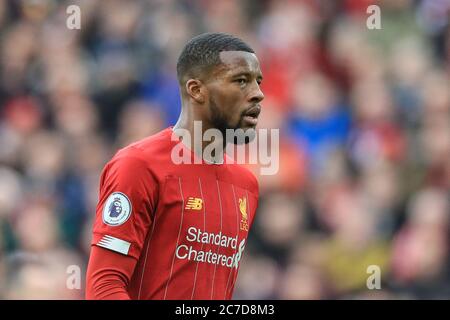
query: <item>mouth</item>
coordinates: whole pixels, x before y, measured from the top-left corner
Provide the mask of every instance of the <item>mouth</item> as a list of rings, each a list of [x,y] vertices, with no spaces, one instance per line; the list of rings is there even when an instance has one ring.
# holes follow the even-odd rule
[[[244,114],[243,116],[243,120],[252,126],[256,126],[257,124],[259,115],[261,111],[261,107],[259,105],[255,105],[247,110]]]

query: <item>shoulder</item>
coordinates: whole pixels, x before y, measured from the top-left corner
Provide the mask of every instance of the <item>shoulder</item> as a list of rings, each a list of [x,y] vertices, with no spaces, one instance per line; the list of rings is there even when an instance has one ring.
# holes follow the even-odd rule
[[[164,154],[172,147],[173,143],[171,139],[172,135],[172,131],[171,128],[167,128],[153,135],[140,140],[133,143],[119,150],[116,155],[119,156],[123,155],[138,156],[142,156],[146,159],[153,158],[155,155]]]
[[[130,144],[122,149],[118,150],[111,160],[112,161],[118,160],[125,161],[131,159],[140,160],[148,165],[151,165],[155,163],[159,160],[163,160],[164,157],[170,156],[170,151],[174,143],[171,140],[171,135],[172,131],[169,127],[153,135],[140,140]]]
[[[152,168],[157,169],[161,166],[161,164],[166,162],[168,157],[170,158],[170,150],[172,145],[171,136],[171,129],[169,128],[155,134],[135,142],[123,148],[119,149],[105,166],[105,171],[116,171],[123,172],[130,176],[130,177],[144,173],[152,173]]]

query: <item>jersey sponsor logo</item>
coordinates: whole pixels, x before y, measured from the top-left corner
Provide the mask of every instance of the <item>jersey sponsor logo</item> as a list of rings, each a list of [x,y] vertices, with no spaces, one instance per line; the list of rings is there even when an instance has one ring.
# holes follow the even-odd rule
[[[195,262],[201,262],[216,265],[220,265],[229,268],[234,268],[238,269],[245,247],[245,239],[243,239],[238,243],[238,236],[233,237],[225,235],[221,232],[215,233],[203,231],[194,227],[190,227],[186,236],[187,243],[178,245],[176,249],[175,254],[178,259],[184,260],[184,259]],[[235,250],[233,254],[219,253],[213,248],[207,250],[195,249],[193,243],[209,244],[215,246],[226,248]]]
[[[240,222],[240,230],[247,231],[249,231],[248,219],[247,208],[247,200],[244,196],[244,198],[239,198],[239,207],[241,214],[242,218]]]
[[[132,211],[132,206],[130,201],[128,197],[124,194],[120,192],[113,192],[107,199],[104,206],[102,215],[104,223],[111,226],[118,226],[126,222],[130,216]]]
[[[187,203],[185,207],[185,210],[201,210],[203,207],[203,201],[201,198],[189,197],[187,201]]]

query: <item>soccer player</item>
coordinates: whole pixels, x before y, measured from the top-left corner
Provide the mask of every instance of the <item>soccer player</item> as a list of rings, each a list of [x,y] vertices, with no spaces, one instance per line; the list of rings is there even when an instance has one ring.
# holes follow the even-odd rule
[[[86,278],[86,299],[231,299],[248,233],[254,219],[258,198],[258,183],[253,174],[239,164],[232,163],[225,153],[214,154],[208,159],[187,146],[177,131],[185,131],[194,136],[194,121],[200,121],[203,130],[216,129],[224,134],[227,129],[254,130],[261,109],[260,104],[264,97],[260,87],[262,76],[258,60],[251,47],[237,37],[221,33],[206,33],[193,38],[184,47],[177,64],[177,71],[182,100],[182,110],[176,125],[119,150],[106,165],[100,178],[100,193],[93,230],[92,246]],[[173,149],[182,146],[183,151],[200,160],[200,164],[177,164],[173,159]],[[222,151],[226,144],[226,140],[216,142],[222,144]]]

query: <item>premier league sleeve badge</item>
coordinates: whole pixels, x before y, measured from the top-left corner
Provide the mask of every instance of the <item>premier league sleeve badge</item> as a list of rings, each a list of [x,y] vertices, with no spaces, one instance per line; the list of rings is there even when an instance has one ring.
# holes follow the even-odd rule
[[[126,222],[129,218],[131,214],[132,210],[132,206],[130,201],[128,197],[124,194],[120,192],[114,192],[109,196],[104,205],[103,210],[103,222],[108,225],[113,226],[117,226],[121,225]]]

